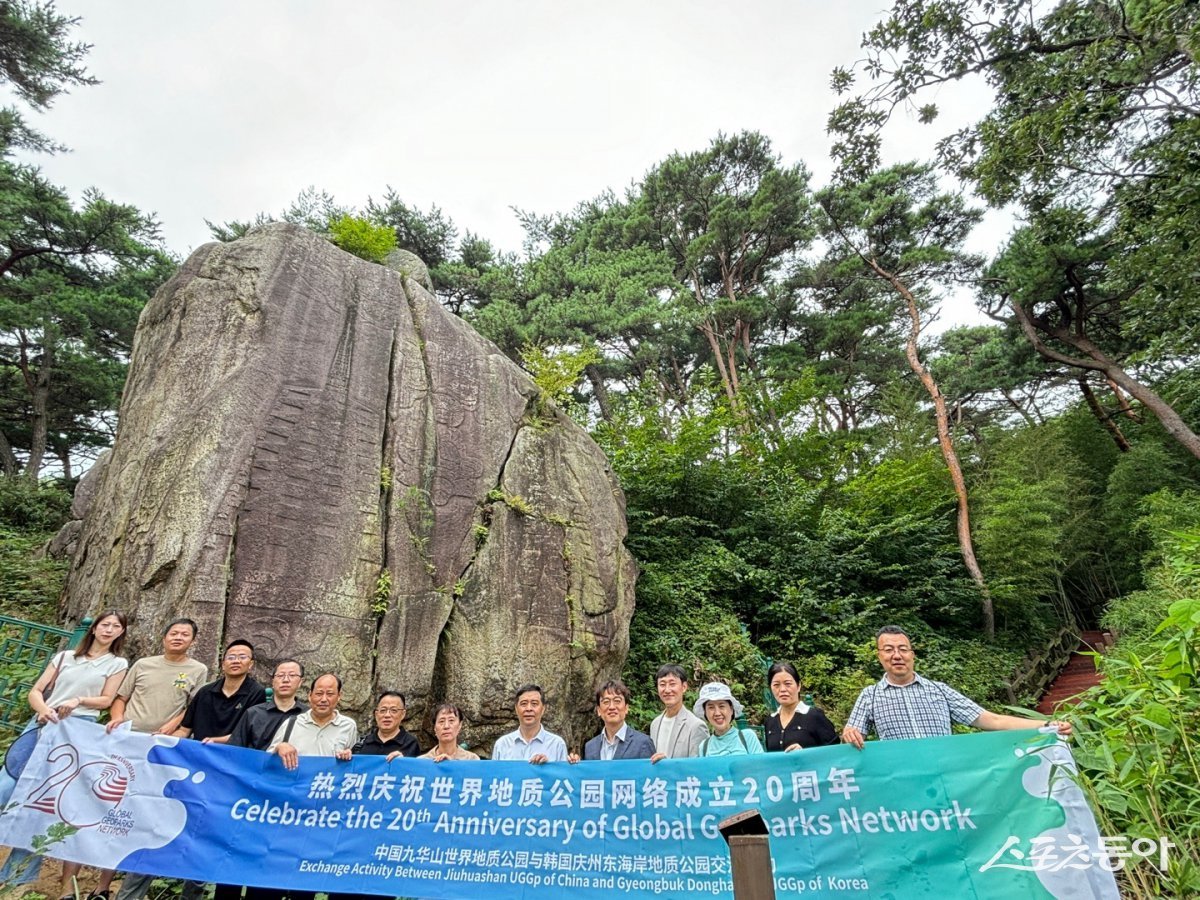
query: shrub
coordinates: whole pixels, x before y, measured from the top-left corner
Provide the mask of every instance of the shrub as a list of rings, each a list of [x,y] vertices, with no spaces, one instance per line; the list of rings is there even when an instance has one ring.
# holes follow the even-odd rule
[[[345,251],[372,262],[381,262],[398,245],[395,230],[385,226],[377,226],[363,219],[348,215],[343,215],[330,222],[329,227],[330,238],[334,244]]]
[[[1160,871],[1147,860],[1123,873],[1130,896],[1200,896],[1200,746],[1195,739],[1200,732],[1200,562],[1200,529],[1167,537],[1163,562],[1149,573],[1148,589],[1139,593],[1140,603],[1186,594],[1170,603],[1165,617],[1151,635],[1139,628],[1100,661],[1105,680],[1067,714],[1075,725],[1080,779],[1096,807],[1103,833],[1133,838],[1167,838],[1176,846],[1171,852],[1169,870]]]

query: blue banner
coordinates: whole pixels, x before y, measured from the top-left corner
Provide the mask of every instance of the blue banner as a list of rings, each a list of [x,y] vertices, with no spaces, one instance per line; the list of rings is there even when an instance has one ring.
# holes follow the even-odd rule
[[[614,890],[628,897],[733,896],[729,853],[717,829],[721,820],[746,808],[759,809],[769,828],[778,897],[1116,898],[1118,894],[1092,815],[1066,772],[1070,754],[1052,735],[1023,731],[868,744],[863,751],[841,746],[751,757],[533,765],[509,762],[443,762],[375,757],[301,759],[298,770],[287,771],[276,756],[237,748],[104,729],[83,720],[47,726],[0,822],[0,843],[29,847],[34,836],[70,829],[49,851],[50,855],[98,866],[206,881],[299,889],[444,898],[475,896],[483,884],[493,900],[563,895],[610,900]]]

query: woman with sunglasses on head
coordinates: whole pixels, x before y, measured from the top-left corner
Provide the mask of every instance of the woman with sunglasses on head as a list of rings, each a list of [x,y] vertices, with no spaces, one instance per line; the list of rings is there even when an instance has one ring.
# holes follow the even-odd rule
[[[106,610],[95,618],[77,649],[56,654],[30,690],[27,701],[35,714],[25,731],[49,724],[55,724],[70,716],[95,720],[101,711],[110,707],[123,679],[129,662],[119,655],[125,640],[127,620],[124,614],[115,610]],[[0,884],[18,885],[36,881],[41,861],[30,851],[14,848],[0,872]],[[75,898],[74,879],[82,867],[79,863],[62,862],[62,888],[64,900]],[[17,782],[5,772],[0,774],[0,807],[8,804]]]

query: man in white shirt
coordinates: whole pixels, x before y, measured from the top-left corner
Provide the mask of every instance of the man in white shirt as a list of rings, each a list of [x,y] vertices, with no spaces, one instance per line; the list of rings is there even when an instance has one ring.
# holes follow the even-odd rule
[[[267,752],[278,755],[287,769],[297,769],[299,756],[333,756],[340,760],[349,760],[358,736],[355,720],[340,713],[337,708],[341,696],[342,679],[334,673],[325,673],[314,679],[309,694],[309,710],[280,723]]]
[[[651,758],[654,763],[665,758],[681,758],[698,756],[700,743],[709,735],[707,724],[684,707],[684,699],[688,686],[684,669],[679,664],[665,664],[657,671],[656,682],[659,696],[665,711],[654,719],[650,728],[650,736],[657,750]]]
[[[539,685],[528,684],[517,690],[515,710],[520,724],[518,729],[499,738],[494,745],[491,758],[495,760],[525,760],[534,764],[567,761],[567,751],[564,739],[547,731],[541,724],[545,709],[544,691]]]

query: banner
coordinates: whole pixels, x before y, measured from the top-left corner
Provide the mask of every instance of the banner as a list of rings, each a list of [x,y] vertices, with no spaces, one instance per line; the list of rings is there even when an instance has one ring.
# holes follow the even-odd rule
[[[348,762],[310,757],[288,772],[276,756],[238,748],[117,731],[71,718],[45,728],[0,823],[0,843],[24,847],[62,822],[75,830],[48,850],[50,855],[92,865],[196,880],[298,889],[444,898],[475,896],[484,885],[491,900],[557,896],[611,900],[613,890],[632,898],[733,895],[728,848],[716,829],[721,819],[748,808],[758,808],[768,825],[778,897],[1117,898],[1092,815],[1063,767],[1071,756],[1054,736],[1030,730],[867,744],[863,751],[840,746],[748,757],[542,765],[508,762],[458,762],[360,757]]]

